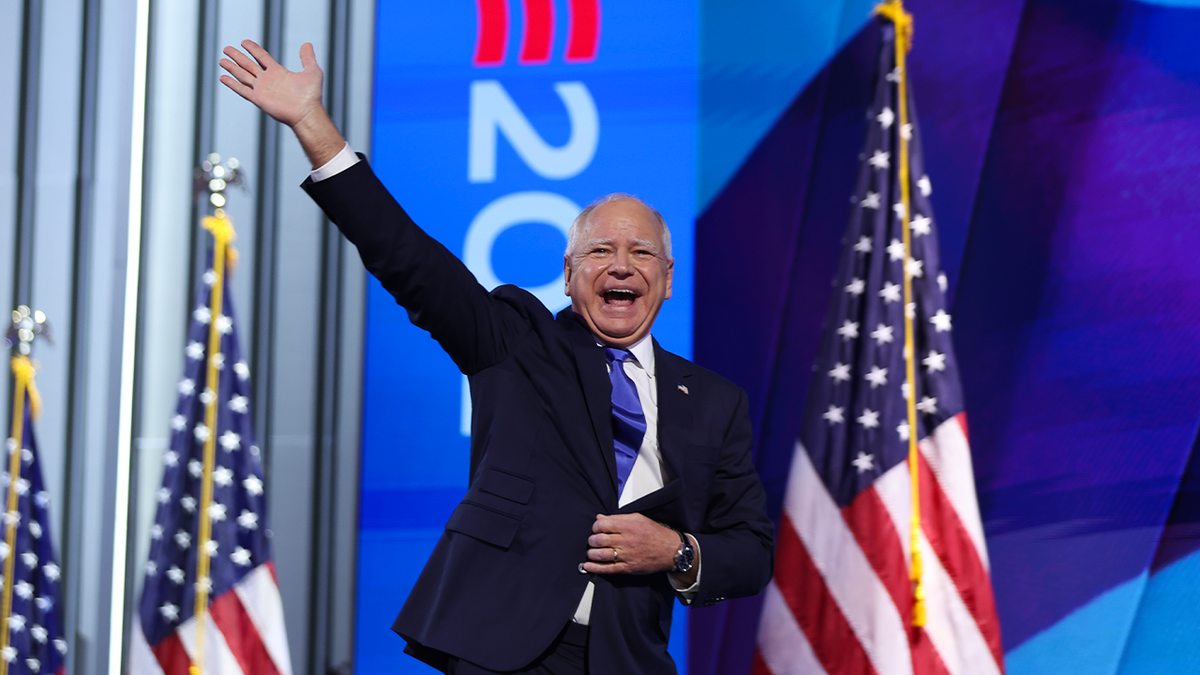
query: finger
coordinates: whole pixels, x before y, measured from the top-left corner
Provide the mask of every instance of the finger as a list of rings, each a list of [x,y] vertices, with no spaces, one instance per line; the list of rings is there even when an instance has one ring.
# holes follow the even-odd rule
[[[247,39],[241,42],[242,47],[261,65],[264,70],[279,66],[279,65],[271,56],[268,52],[252,40]]]
[[[250,74],[235,63],[227,59],[223,59],[219,62],[219,66],[225,70],[234,78],[243,85],[252,86],[257,78]]]
[[[588,560],[600,563],[611,564],[613,563],[613,553],[614,549],[610,547],[598,547],[594,548],[589,548],[587,555]]]
[[[222,52],[247,73],[256,76],[262,72],[262,68],[248,56],[238,49],[231,47],[226,47]]]
[[[593,524],[593,533],[616,533],[620,531],[618,528],[618,521],[614,518],[602,515],[598,515],[596,520]]]
[[[614,564],[603,564],[595,562],[586,562],[584,565],[584,570],[591,573],[602,574],[612,574],[627,573],[629,569],[625,562],[621,562]]]
[[[588,539],[588,545],[592,548],[613,548],[618,543],[613,535],[605,533],[592,534]]]
[[[253,90],[245,85],[237,81],[233,78],[227,75],[223,75],[219,78],[222,84],[223,84],[246,100],[251,100],[250,96]]]
[[[314,47],[310,42],[305,42],[300,49],[300,58],[303,69],[306,70],[317,66]]]

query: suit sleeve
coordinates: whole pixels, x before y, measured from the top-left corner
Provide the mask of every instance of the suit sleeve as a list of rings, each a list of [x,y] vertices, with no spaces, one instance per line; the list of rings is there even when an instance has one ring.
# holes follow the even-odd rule
[[[359,252],[366,267],[407,311],[413,324],[429,332],[452,358],[463,373],[471,375],[502,360],[519,338],[530,329],[523,312],[530,309],[499,299],[487,292],[457,257],[418,227],[378,179],[365,160],[316,184],[309,178],[302,186]]]
[[[772,576],[774,557],[774,526],[765,513],[765,494],[752,460],[752,431],[746,394],[739,389],[732,419],[724,437],[714,476],[716,482],[701,531],[692,533],[701,549],[702,577],[692,604],[710,606],[727,598],[745,597],[757,594],[766,586]]]

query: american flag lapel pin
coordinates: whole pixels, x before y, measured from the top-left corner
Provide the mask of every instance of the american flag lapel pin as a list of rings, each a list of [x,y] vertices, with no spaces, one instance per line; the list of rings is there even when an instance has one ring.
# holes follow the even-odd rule
[[[689,394],[689,390],[688,389],[685,385],[681,383],[677,383],[677,389],[683,393],[683,394],[687,395]]]

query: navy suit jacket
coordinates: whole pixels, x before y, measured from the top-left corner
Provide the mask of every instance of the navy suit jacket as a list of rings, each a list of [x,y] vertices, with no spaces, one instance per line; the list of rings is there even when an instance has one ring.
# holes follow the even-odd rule
[[[745,392],[726,380],[655,345],[659,443],[666,477],[665,487],[619,509],[611,420],[610,387],[604,353],[585,324],[568,308],[554,317],[534,296],[512,285],[486,291],[456,257],[416,226],[363,161],[346,171],[305,188],[358,249],[366,267],[408,312],[412,323],[428,331],[469,378],[473,406],[469,490],[449,519],[442,536],[392,628],[409,642],[407,651],[444,671],[451,655],[493,670],[514,670],[534,662],[571,619],[589,580],[597,583],[590,617],[589,668],[594,675],[676,672],[667,649],[674,595],[665,573],[646,575],[592,575],[580,572],[595,515],[638,512],[697,538],[701,552],[701,583],[693,602],[702,606],[759,592],[772,577],[773,527],[764,510],[764,493],[752,463],[751,429]]]

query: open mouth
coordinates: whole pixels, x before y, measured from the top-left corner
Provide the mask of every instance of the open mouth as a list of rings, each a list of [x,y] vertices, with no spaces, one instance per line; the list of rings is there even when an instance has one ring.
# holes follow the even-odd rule
[[[610,289],[601,293],[606,305],[615,306],[630,306],[636,301],[638,294],[632,290],[628,289]]]

